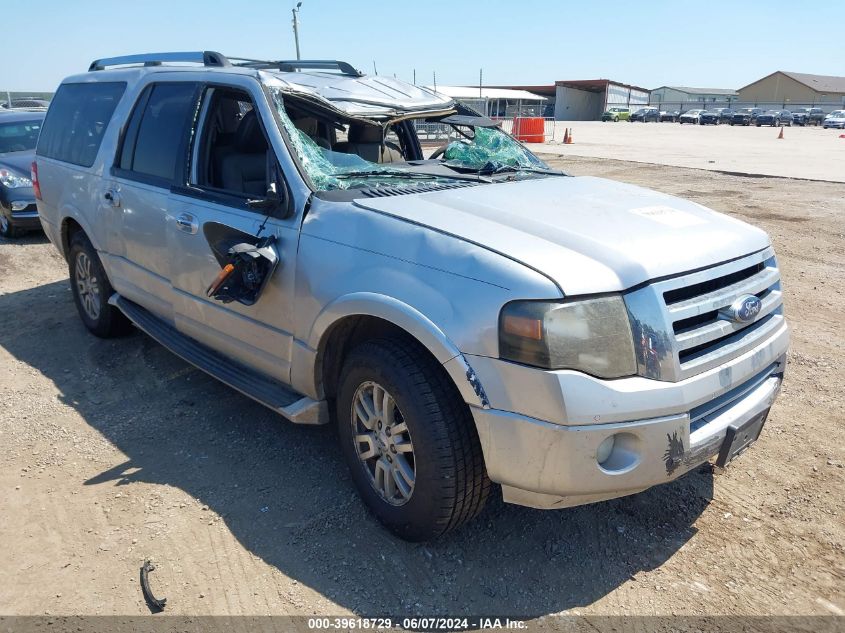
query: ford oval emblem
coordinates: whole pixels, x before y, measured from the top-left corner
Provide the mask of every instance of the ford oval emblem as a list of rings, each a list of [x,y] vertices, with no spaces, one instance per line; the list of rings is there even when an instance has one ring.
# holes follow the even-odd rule
[[[730,317],[736,322],[743,323],[747,323],[756,319],[762,308],[762,302],[756,295],[745,295],[738,298],[730,307],[727,312]]]

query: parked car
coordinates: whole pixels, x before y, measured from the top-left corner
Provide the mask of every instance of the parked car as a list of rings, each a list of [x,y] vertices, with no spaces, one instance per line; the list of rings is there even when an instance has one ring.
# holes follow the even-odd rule
[[[628,108],[620,107],[610,107],[601,116],[601,121],[611,121],[616,122],[620,120],[628,120],[630,116],[630,111]]]
[[[89,72],[64,79],[43,124],[32,171],[39,212],[49,239],[68,261],[72,293],[83,325],[100,338],[119,335],[130,322],[194,365],[298,424],[336,423],[341,451],[360,496],[379,520],[406,540],[433,538],[477,516],[496,482],[505,501],[548,510],[627,495],[674,479],[713,458],[724,467],[758,437],[782,382],[790,333],[783,315],[779,269],[769,237],[761,230],[686,200],[615,181],[556,172],[488,119],[444,96],[386,76],[366,77],[347,63],[334,61],[236,62],[212,51],[123,57],[93,61]],[[413,119],[457,127],[463,134],[424,158]],[[214,392],[210,390],[203,415],[215,415]]]
[[[660,113],[659,118],[660,122],[673,122],[677,121],[680,114],[679,110],[670,111],[662,110]]]
[[[733,109],[727,108],[716,108],[715,111],[719,113],[719,124],[729,124],[732,120],[734,113]]]
[[[734,112],[730,124],[733,125],[741,125],[748,126],[756,122],[756,117],[763,113],[763,109],[754,107],[756,108],[742,108]]]
[[[678,120],[680,124],[689,123],[698,124],[700,115],[705,111],[701,109],[693,109],[681,113]]]
[[[719,125],[721,116],[719,111],[711,110],[709,111],[704,111],[699,114],[698,121],[700,125]]]
[[[808,108],[798,108],[792,111],[794,123],[802,126],[811,125],[821,125],[825,117],[824,112],[821,108]]]
[[[23,112],[2,110],[0,114],[0,237],[13,238],[26,231],[41,229],[30,174],[31,165],[34,157],[34,151],[45,112]]]
[[[760,127],[761,125],[780,126],[791,126],[793,121],[793,117],[791,112],[786,110],[770,110],[758,115],[755,121],[755,126]]]
[[[635,111],[630,115],[629,122],[633,122],[640,121],[645,123],[649,121],[659,122],[659,110],[654,107],[647,107],[645,108],[641,108]]]
[[[0,102],[1,107],[7,109],[13,109],[24,108],[28,109],[37,108],[46,110],[49,106],[49,101],[32,97],[30,98],[19,98]]]
[[[826,116],[823,121],[823,129],[832,128],[837,128],[841,129],[845,128],[845,110],[835,110]]]

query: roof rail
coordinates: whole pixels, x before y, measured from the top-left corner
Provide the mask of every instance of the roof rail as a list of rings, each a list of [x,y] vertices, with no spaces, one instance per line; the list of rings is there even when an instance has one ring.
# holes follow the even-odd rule
[[[365,74],[347,62],[335,60],[289,60],[271,61],[255,60],[243,58],[232,58],[238,61],[235,65],[245,67],[260,69],[276,69],[285,72],[295,72],[303,70],[339,70],[342,74],[359,77]]]
[[[94,71],[103,70],[109,66],[136,64],[142,64],[146,66],[159,66],[165,63],[176,63],[180,62],[200,64],[211,67],[220,67],[231,66],[229,60],[222,54],[212,51],[196,51],[194,52],[171,52],[139,54],[94,60],[90,65],[88,71]]]

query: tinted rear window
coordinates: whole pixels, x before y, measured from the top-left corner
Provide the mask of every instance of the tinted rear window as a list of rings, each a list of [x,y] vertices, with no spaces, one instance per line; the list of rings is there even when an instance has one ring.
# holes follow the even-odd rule
[[[122,82],[104,82],[100,83],[64,84],[60,86],[53,100],[43,125],[37,147],[38,155],[86,167],[93,165],[106,129],[116,106],[123,94],[126,84]]]
[[[142,98],[134,111],[124,142],[119,164],[121,169],[154,178],[170,181],[174,180],[177,163],[177,157],[189,119],[195,107],[196,83],[162,83],[154,85],[145,106]],[[143,113],[138,111],[143,105]]]

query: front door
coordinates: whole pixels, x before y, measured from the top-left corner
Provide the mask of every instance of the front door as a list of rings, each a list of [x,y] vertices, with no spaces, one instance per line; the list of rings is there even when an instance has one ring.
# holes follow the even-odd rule
[[[247,202],[265,197],[271,185],[281,191],[286,185],[278,180],[275,157],[252,97],[245,89],[210,85],[204,90],[194,144],[188,186],[174,189],[169,200],[168,245],[175,325],[181,332],[264,374],[284,382],[289,382],[293,323],[293,299],[296,253],[299,233],[296,219],[282,219],[278,210],[255,210]],[[207,296],[207,289],[221,271],[221,263],[215,254],[241,239],[246,242],[273,234],[280,262],[253,306],[235,302],[224,303]]]

